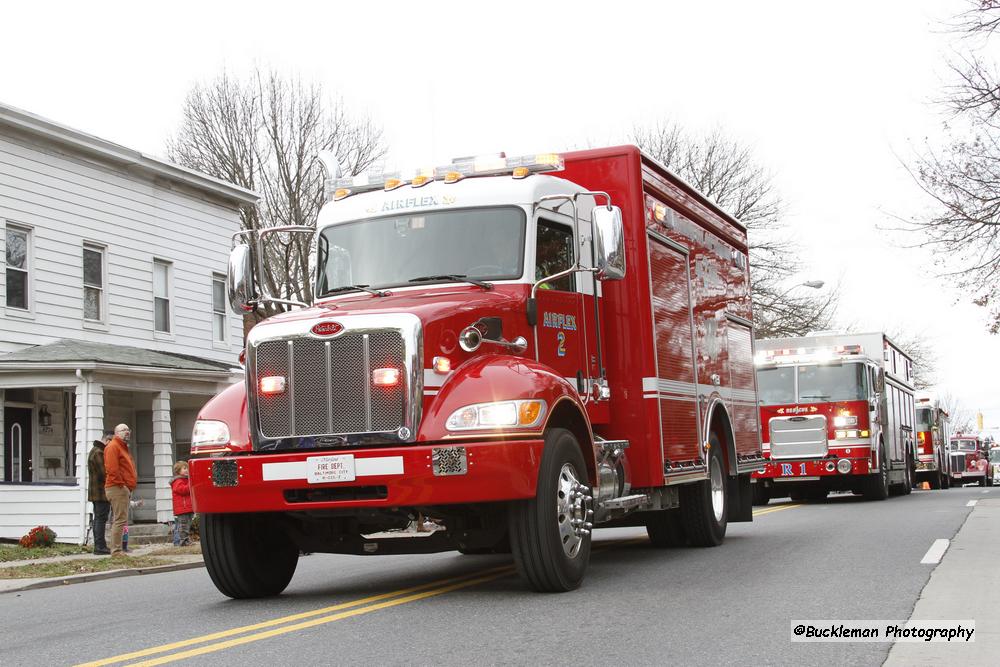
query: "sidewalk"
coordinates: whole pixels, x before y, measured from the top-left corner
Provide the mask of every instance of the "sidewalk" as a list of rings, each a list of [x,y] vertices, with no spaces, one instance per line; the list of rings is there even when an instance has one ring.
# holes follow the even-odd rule
[[[38,578],[0,579],[0,594],[12,592],[72,584],[126,576],[132,576],[197,568],[204,566],[202,554],[182,554],[157,556],[174,562],[169,565],[154,567],[130,567],[128,559],[122,559],[120,569],[51,578]],[[104,559],[109,557],[90,554],[74,554],[70,555],[0,563],[0,567],[7,568],[36,564]],[[129,550],[129,556],[146,556],[153,552],[169,549],[171,545],[158,543],[137,546]]]
[[[975,620],[974,643],[895,643],[882,667],[921,665],[938,667],[949,664],[974,665],[996,665],[1000,651],[1000,606],[997,602],[1000,589],[1000,499],[984,499],[979,501],[951,543],[941,562],[936,566],[913,611],[910,619],[931,620]]]

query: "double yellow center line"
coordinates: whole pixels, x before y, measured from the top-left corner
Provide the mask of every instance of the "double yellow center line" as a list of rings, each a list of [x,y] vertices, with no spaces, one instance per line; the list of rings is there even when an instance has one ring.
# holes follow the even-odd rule
[[[77,667],[98,667],[137,660],[129,664],[146,666],[159,665],[226,649],[409,603],[474,586],[511,575],[515,570],[513,565],[509,564],[454,577],[436,580],[431,582],[265,621],[119,655],[83,664]],[[646,542],[646,538],[607,541],[594,547],[595,552],[619,546]],[[800,506],[800,504],[787,504],[755,511],[754,517]]]

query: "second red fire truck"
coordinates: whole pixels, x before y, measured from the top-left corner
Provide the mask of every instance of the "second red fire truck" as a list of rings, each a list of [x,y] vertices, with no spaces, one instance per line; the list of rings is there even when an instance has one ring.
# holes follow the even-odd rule
[[[765,504],[773,497],[791,496],[792,500],[825,498],[831,490],[849,490],[874,500],[885,499],[892,492],[911,493],[915,469],[915,416],[912,360],[883,333],[849,334],[831,332],[799,337],[757,341],[757,378],[763,446],[768,462],[763,470],[754,474],[754,503]]]
[[[740,223],[633,146],[551,155],[465,159],[434,169],[341,179],[331,164],[328,195],[316,228],[268,230],[262,234],[305,233],[316,243],[315,301],[261,322],[248,334],[245,381],[208,402],[196,423],[192,453],[213,456],[191,461],[194,507],[203,517],[203,547],[208,573],[223,594],[240,598],[278,594],[290,583],[300,551],[360,554],[509,550],[523,579],[536,590],[563,591],[579,586],[588,564],[594,526],[645,525],[653,545],[719,545],[729,522],[752,520],[750,474],[764,463],[758,436],[746,230]],[[260,287],[263,235],[241,235],[230,262],[230,297],[237,309],[282,300]]]

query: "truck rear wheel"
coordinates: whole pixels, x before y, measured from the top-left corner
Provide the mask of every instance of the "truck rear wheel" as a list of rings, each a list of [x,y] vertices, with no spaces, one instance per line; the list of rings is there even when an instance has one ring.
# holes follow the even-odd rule
[[[221,593],[235,599],[256,598],[277,595],[287,587],[297,566],[299,550],[282,531],[273,515],[245,514],[203,514],[202,545],[206,567],[213,582]]]
[[[651,544],[655,547],[660,548],[683,547],[687,542],[682,524],[679,510],[672,509],[647,512],[646,523],[646,528]]]
[[[880,446],[880,471],[874,474],[870,474],[865,481],[865,486],[863,494],[864,498],[868,500],[885,500],[889,495],[889,480],[885,450],[883,446]]]
[[[576,589],[582,581],[589,562],[591,546],[592,496],[587,481],[586,467],[575,436],[567,429],[553,428],[546,435],[535,498],[511,503],[509,514],[509,532],[511,548],[517,570],[524,581],[533,589],[543,592],[562,592]]]
[[[716,435],[712,433],[709,439],[710,445],[708,459],[709,479],[700,482],[683,485],[680,490],[680,505],[682,524],[691,546],[706,547],[718,546],[724,539],[727,525],[728,507],[728,500],[726,492],[726,472],[720,444]]]
[[[908,454],[905,460],[905,465],[906,465],[903,484],[900,490],[903,496],[911,493],[914,485],[915,473],[915,468],[912,456]]]

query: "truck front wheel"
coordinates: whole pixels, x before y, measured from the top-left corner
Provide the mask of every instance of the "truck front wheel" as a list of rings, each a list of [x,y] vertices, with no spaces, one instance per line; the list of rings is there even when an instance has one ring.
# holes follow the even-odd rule
[[[296,569],[299,551],[296,545],[289,540],[272,514],[207,514],[203,515],[202,545],[206,567],[213,582],[221,593],[235,599],[257,598],[277,595],[286,588]]]
[[[591,546],[592,496],[587,481],[586,467],[575,436],[569,430],[554,428],[548,432],[540,466],[535,499],[512,502],[508,513],[510,544],[516,567],[523,580],[533,589],[543,592],[562,592],[575,589],[580,585],[589,562]]]
[[[699,482],[683,485],[680,490],[680,507],[682,521],[690,546],[707,547],[720,545],[724,539],[727,525],[728,505],[726,490],[726,472],[720,444],[716,434],[712,433],[709,439],[708,465],[709,479]]]
[[[884,447],[880,445],[880,462],[879,466],[880,470],[878,473],[868,475],[865,481],[865,486],[863,494],[866,500],[885,500],[889,495],[889,482],[887,461]]]

